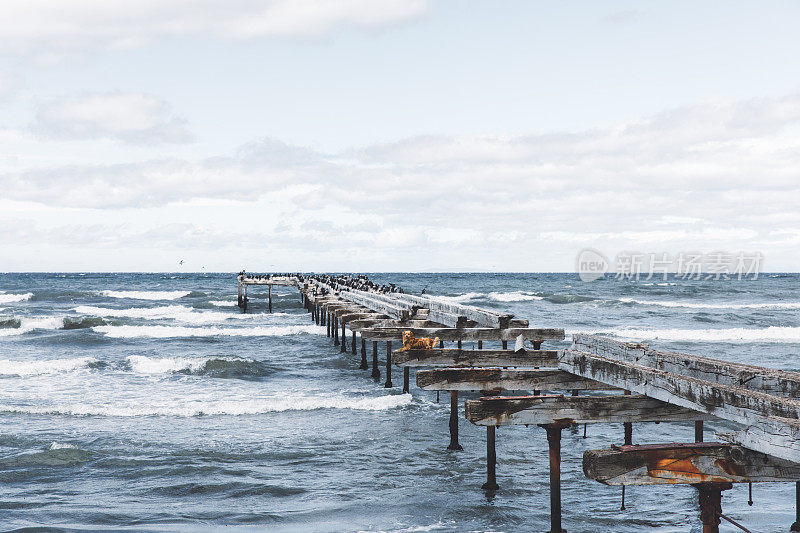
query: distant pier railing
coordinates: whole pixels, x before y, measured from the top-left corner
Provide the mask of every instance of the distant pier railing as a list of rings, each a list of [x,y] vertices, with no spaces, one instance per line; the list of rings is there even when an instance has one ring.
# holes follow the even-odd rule
[[[378,344],[385,341],[385,387],[392,387],[392,364],[403,368],[403,393],[410,390],[410,368],[417,368],[417,385],[425,390],[450,393],[449,450],[462,450],[458,433],[458,399],[460,391],[480,391],[482,396],[465,402],[465,417],[474,424],[487,427],[487,476],[483,490],[498,491],[496,471],[496,427],[507,425],[537,425],[545,430],[549,447],[551,518],[550,531],[561,531],[560,451],[562,429],[579,424],[593,423],[623,423],[623,444],[584,452],[583,467],[587,477],[605,484],[622,486],[623,502],[625,485],[690,484],[697,488],[703,533],[717,532],[722,518],[721,494],[735,483],[794,481],[798,516],[790,531],[800,530],[800,374],[692,355],[654,350],[642,342],[622,342],[594,335],[574,335],[569,349],[540,349],[543,342],[564,340],[564,329],[530,327],[527,319],[425,295],[411,295],[394,285],[377,285],[362,275],[251,275],[239,274],[239,307],[247,309],[247,285],[269,285],[269,308],[271,312],[271,285],[296,286],[300,291],[301,303],[343,353],[348,353],[348,327],[351,335],[350,351],[357,356],[360,340],[360,370],[370,370],[367,343],[371,343],[371,377],[381,380]],[[633,445],[633,423],[693,421],[695,431],[694,442]],[[743,426],[739,432],[717,435],[725,442],[704,442],[704,420],[722,419]],[[401,345],[411,337],[439,340],[438,346],[420,348]],[[462,343],[477,342],[477,350],[464,350]]]

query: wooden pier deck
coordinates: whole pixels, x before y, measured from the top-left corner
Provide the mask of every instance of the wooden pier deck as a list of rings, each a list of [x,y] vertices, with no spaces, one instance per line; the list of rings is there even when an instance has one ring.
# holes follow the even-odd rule
[[[608,485],[621,485],[625,485],[690,484],[696,487],[703,533],[716,532],[722,519],[721,494],[735,483],[794,481],[797,500],[797,519],[788,529],[800,532],[800,374],[679,353],[655,350],[640,342],[624,342],[593,335],[574,335],[569,349],[540,349],[543,342],[565,340],[564,329],[531,327],[527,319],[424,295],[405,294],[396,286],[377,286],[364,276],[292,275],[251,276],[239,274],[239,306],[247,309],[247,285],[269,285],[270,289],[272,285],[297,286],[301,301],[315,323],[326,326],[327,334],[342,353],[348,351],[348,330],[350,351],[356,356],[360,345],[360,370],[370,370],[367,343],[371,343],[371,377],[381,379],[378,344],[385,342],[385,387],[392,387],[392,365],[403,369],[403,392],[410,391],[410,368],[418,369],[415,382],[421,389],[450,392],[449,450],[461,450],[458,433],[459,391],[480,391],[482,396],[465,402],[465,418],[487,430],[487,477],[483,490],[498,491],[495,444],[497,426],[519,424],[543,427],[549,443],[551,511],[551,531],[561,531],[560,474],[561,431],[574,423],[624,423],[624,445],[585,452],[583,468],[587,477]],[[633,423],[694,421],[696,442],[636,446],[633,442]],[[721,419],[741,426],[739,432],[717,435],[723,442],[704,442],[703,421]],[[403,347],[404,331],[417,338],[438,339],[438,346]],[[478,350],[462,350],[463,341],[477,341]],[[495,346],[484,349],[483,342],[493,342]]]

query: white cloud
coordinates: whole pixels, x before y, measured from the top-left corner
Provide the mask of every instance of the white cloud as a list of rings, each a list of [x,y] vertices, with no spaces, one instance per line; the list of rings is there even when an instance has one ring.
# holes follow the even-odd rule
[[[37,114],[37,121],[33,129],[43,136],[59,139],[110,139],[139,144],[151,144],[165,142],[187,142],[190,138],[184,119],[174,116],[166,102],[154,96],[141,93],[121,92],[110,93],[89,93],[50,101],[42,105]]]
[[[683,108],[604,130],[510,137],[422,137],[332,155],[268,139],[246,145],[232,155],[196,161],[169,159],[119,165],[36,168],[0,175],[0,184],[9,200],[40,202],[57,209],[80,208],[111,217],[120,212],[148,213],[119,234],[113,245],[130,248],[149,245],[170,249],[192,241],[212,255],[227,246],[269,250],[272,255],[304,261],[309,268],[347,268],[367,268],[403,270],[446,268],[475,268],[571,270],[576,249],[590,245],[612,255],[624,249],[675,253],[688,250],[763,251],[771,268],[800,269],[800,250],[795,246],[800,223],[796,213],[800,198],[800,117],[796,110],[799,96],[736,103],[713,103]],[[147,225],[174,212],[183,214],[161,233]]]
[[[23,2],[0,2],[0,49],[7,53],[31,53],[51,57],[92,47],[115,48],[137,47],[162,38],[177,36],[203,36],[212,35],[225,39],[244,39],[269,36],[311,37],[324,35],[341,27],[375,28],[418,16],[426,10],[426,0],[269,0],[263,1],[241,0],[139,0],[135,2],[112,0],[27,0]]]

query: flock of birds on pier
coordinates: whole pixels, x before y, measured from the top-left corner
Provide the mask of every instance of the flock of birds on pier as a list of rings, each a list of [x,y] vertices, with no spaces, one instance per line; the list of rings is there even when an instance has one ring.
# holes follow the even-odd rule
[[[325,274],[309,275],[308,278],[323,283],[336,288],[346,288],[369,292],[392,293],[405,293],[402,288],[392,283],[386,284],[377,284],[373,282],[365,275],[349,276],[351,275],[337,275],[333,276]]]
[[[267,281],[272,278],[281,278],[294,277],[301,283],[307,279],[317,281],[338,289],[345,288],[369,292],[390,293],[402,293],[406,292],[400,287],[392,283],[384,284],[378,284],[373,282],[365,275],[341,275],[313,274],[306,276],[300,273],[278,273],[258,275],[254,274],[249,274],[242,270],[238,275],[244,280],[248,280]]]

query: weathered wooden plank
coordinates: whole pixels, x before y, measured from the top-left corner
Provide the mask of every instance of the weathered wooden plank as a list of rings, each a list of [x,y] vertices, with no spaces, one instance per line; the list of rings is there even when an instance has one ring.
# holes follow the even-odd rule
[[[648,344],[622,342],[595,335],[574,334],[571,349],[621,360],[715,383],[743,387],[751,390],[795,397],[800,397],[800,372],[784,371],[757,366],[720,360],[702,356],[671,352],[650,349]]]
[[[512,314],[502,313],[498,313],[476,307],[439,299],[434,297],[403,294],[401,295],[396,295],[400,298],[430,310],[449,314],[455,316],[463,316],[479,325],[483,327],[498,328],[505,328],[509,327],[509,321],[513,316]]]
[[[559,369],[677,405],[712,414],[718,417],[752,427],[742,434],[742,444],[755,450],[800,463],[800,404],[798,400],[750,390],[743,387],[715,383],[602,356],[573,350],[564,350],[559,353]]]
[[[547,424],[565,420],[577,423],[614,422],[650,422],[694,420],[711,418],[710,416],[641,395],[575,396],[547,395],[538,396],[498,397],[488,397],[466,401],[466,417],[472,423],[485,426]]]
[[[430,309],[432,310],[428,310],[428,319],[448,327],[463,328],[467,326],[468,320],[466,316],[461,315],[459,316],[437,310]]]
[[[562,340],[564,336],[564,330],[551,328],[511,328],[507,329],[487,328],[467,328],[463,329],[449,328],[406,328],[411,330],[416,337],[438,337],[444,341],[502,340],[513,341],[520,335],[529,340]],[[401,339],[404,328],[371,328],[362,332],[365,338],[376,340],[396,340]]]
[[[371,320],[376,322],[383,320],[388,320],[388,317],[379,313],[360,311],[352,313],[347,314],[343,314],[339,317],[348,323],[348,326],[352,322],[358,320]]]
[[[389,303],[379,299],[366,296],[356,292],[342,292],[338,295],[343,299],[357,303],[367,308],[372,310],[399,320],[407,320],[411,314],[408,308],[398,305]]]
[[[607,390],[615,388],[556,369],[513,369],[491,368],[446,368],[444,369],[420,370],[417,374],[417,385],[424,390],[463,390],[467,391],[486,390],[508,390],[512,391],[529,390]]]
[[[433,350],[399,350],[394,352],[393,359],[396,365],[406,367],[463,366],[469,367],[480,366],[515,367],[556,367],[558,363],[557,356],[558,352],[554,350],[523,350],[516,352],[509,350],[488,350],[431,349]]]
[[[415,328],[438,327],[438,325],[426,320],[407,320],[404,322],[392,319],[385,319],[377,320],[366,319],[362,320],[355,320],[351,323],[347,324],[350,329],[361,333],[363,330],[375,327],[383,327],[402,328],[406,329]]]
[[[791,462],[739,446],[719,443],[670,444],[614,447],[610,449],[590,450],[583,453],[583,469],[586,476],[608,485],[634,485],[723,482],[735,483],[793,481],[800,480],[800,464]]]

